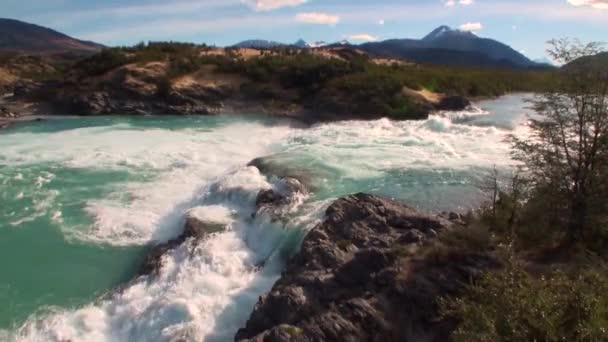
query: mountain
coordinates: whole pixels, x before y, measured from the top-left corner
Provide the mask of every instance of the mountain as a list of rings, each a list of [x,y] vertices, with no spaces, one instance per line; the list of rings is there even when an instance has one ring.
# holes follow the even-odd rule
[[[603,71],[608,70],[608,52],[604,52],[591,56],[582,57],[562,66],[562,69],[567,70],[571,70],[575,68],[587,68],[596,69],[599,71]]]
[[[249,40],[243,41],[232,46],[232,47],[241,48],[264,49],[268,49],[287,46],[288,45],[279,42],[266,40],[256,39],[254,40]]]
[[[316,42],[312,44],[300,39],[293,43],[289,44],[273,41],[257,39],[258,40],[247,40],[236,44],[231,47],[245,48],[262,49],[267,49],[287,47],[297,48],[301,49],[314,48],[323,46],[328,45],[324,42]]]
[[[70,52],[77,53],[93,53],[103,48],[103,45],[88,41],[79,40],[48,28],[12,19],[0,18],[0,51],[14,51],[37,54],[44,54]]]
[[[301,39],[300,39],[291,45],[298,48],[307,48],[312,47],[307,42]]]
[[[555,66],[555,62],[550,59],[547,57],[541,57],[533,60],[534,62],[538,64],[542,64],[550,66]]]
[[[440,26],[421,39],[395,39],[378,42],[372,42],[363,44],[357,47],[371,54],[384,57],[405,58],[421,63],[427,63],[472,66],[492,66],[501,67],[532,68],[541,66],[507,45],[492,39],[482,38],[468,31],[455,30],[447,26]]]
[[[470,31],[464,31],[451,29],[449,26],[443,25],[434,30],[430,33],[425,36],[422,40],[424,42],[433,42],[441,39],[448,38],[452,38],[473,39],[478,37]]]
[[[315,41],[314,43],[310,43],[309,46],[313,48],[318,48],[331,45],[324,41]]]

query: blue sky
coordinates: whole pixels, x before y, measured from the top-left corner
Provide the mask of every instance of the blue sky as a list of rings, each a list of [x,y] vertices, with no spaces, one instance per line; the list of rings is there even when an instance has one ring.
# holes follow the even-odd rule
[[[608,0],[356,0],[106,0],[102,1],[82,0],[0,0],[0,16],[18,19],[50,27],[78,38],[92,40],[108,45],[128,45],[147,40],[173,40],[222,45],[229,45],[242,40],[260,38],[285,42],[293,42],[300,38],[310,42],[348,39],[353,42],[393,38],[420,38],[438,26],[444,24],[473,31],[480,36],[493,38],[506,43],[533,58],[544,57],[545,42],[551,38],[576,37],[584,41],[608,41]]]

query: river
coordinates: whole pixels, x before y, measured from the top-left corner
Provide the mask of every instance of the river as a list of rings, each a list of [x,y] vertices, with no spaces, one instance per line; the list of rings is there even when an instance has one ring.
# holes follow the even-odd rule
[[[356,192],[367,192],[397,198],[426,211],[463,211],[478,206],[483,197],[477,186],[493,167],[506,172],[513,166],[506,137],[510,134],[523,134],[526,111],[525,95],[513,95],[478,103],[473,109],[454,113],[439,113],[424,121],[395,122],[388,119],[321,124],[306,128],[293,123],[257,115],[181,117],[170,116],[61,118],[40,122],[18,123],[0,134],[0,340],[33,341],[167,341],[180,340],[230,341],[247,319],[259,296],[269,290],[278,277],[286,259],[296,251],[304,234],[323,218],[323,211],[334,198]],[[260,156],[277,168],[288,169],[306,178],[312,191],[292,207],[285,222],[275,222],[265,217],[251,218],[257,193],[278,183],[247,163]],[[204,218],[225,224],[229,229],[197,243],[185,244],[168,254],[159,275],[133,279],[149,245],[176,237],[182,229],[185,213],[194,210]]]

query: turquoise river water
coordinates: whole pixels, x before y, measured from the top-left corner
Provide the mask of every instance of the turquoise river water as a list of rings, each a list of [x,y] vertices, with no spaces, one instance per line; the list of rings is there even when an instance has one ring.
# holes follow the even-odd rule
[[[294,253],[305,233],[321,220],[326,206],[338,196],[363,191],[401,199],[423,210],[466,210],[479,204],[481,197],[476,185],[493,166],[506,171],[513,165],[505,139],[509,133],[523,134],[526,110],[523,95],[513,95],[477,104],[472,110],[449,114],[439,113],[422,122],[395,122],[385,119],[370,122],[350,121],[303,128],[288,122],[259,116],[171,117],[118,117],[65,118],[19,124],[0,133],[0,341],[172,341],[179,340],[230,341],[248,317],[258,297],[269,290],[278,277],[286,257]],[[276,167],[287,168],[306,177],[314,190],[291,207],[288,221],[280,224],[263,217],[250,218],[257,192],[277,185],[277,180],[266,177],[247,163],[256,157],[266,157]],[[205,219],[223,224],[229,228],[195,245],[187,244],[168,254],[158,276],[133,278],[149,246],[179,235],[185,214],[194,211]]]

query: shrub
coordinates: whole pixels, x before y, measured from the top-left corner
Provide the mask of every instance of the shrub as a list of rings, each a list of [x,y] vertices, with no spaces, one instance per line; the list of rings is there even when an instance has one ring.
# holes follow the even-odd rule
[[[105,49],[97,54],[89,57],[79,62],[74,67],[81,76],[96,76],[101,75],[111,70],[126,64],[133,62],[133,58],[128,56],[119,49]]]
[[[444,244],[452,248],[472,252],[482,252],[487,250],[490,248],[492,241],[492,235],[487,227],[482,224],[473,224],[467,227],[449,230],[442,232],[439,236],[439,241]]]
[[[556,272],[547,277],[536,278],[527,273],[522,267],[514,262],[509,262],[504,270],[488,274],[477,284],[470,286],[460,298],[439,300],[443,317],[457,318],[460,322],[452,337],[456,341],[593,341],[606,340],[608,336],[608,277],[604,269],[591,269],[574,276],[570,276],[562,272]]]

